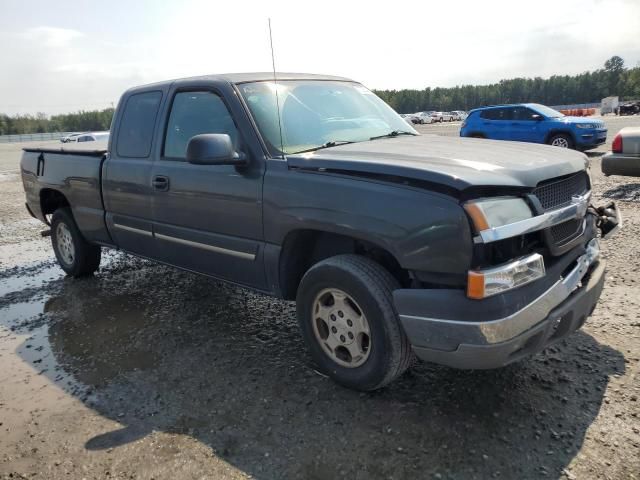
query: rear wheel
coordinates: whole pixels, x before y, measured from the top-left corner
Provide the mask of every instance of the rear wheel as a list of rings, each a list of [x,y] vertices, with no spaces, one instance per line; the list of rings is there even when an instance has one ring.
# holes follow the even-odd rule
[[[400,324],[393,305],[392,291],[400,286],[387,270],[371,260],[357,255],[339,255],[325,260],[313,266],[304,276],[299,287],[297,297],[297,312],[302,334],[308,349],[319,369],[344,386],[365,391],[377,389],[389,383],[403,373],[411,363],[413,356],[410,344]]]
[[[101,251],[100,247],[89,243],[85,240],[77,226],[69,208],[63,208],[55,211],[52,217],[51,222],[52,232],[51,236],[53,249],[59,264],[64,271],[69,275],[76,277],[91,274],[98,270],[101,257]]]
[[[549,145],[558,147],[563,148],[573,148],[573,142],[570,136],[563,134],[555,134],[549,138],[548,143]]]

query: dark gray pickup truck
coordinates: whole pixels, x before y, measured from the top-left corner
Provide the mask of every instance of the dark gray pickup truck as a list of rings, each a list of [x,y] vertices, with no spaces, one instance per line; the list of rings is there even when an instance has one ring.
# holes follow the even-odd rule
[[[53,248],[61,267],[72,276],[91,274],[99,268],[101,247],[113,248],[297,302],[298,319],[307,346],[319,368],[343,385],[367,391],[392,381],[408,367],[414,354],[422,359],[460,368],[497,368],[538,351],[578,329],[594,309],[603,287],[605,265],[599,255],[598,228],[607,235],[617,228],[618,216],[615,206],[592,208],[587,158],[583,154],[547,146],[419,134],[367,88],[349,79],[316,75],[259,73],[207,76],[165,82],[134,88],[124,93],[115,113],[108,146],[96,148],[25,149],[21,169],[29,213],[50,225]]]

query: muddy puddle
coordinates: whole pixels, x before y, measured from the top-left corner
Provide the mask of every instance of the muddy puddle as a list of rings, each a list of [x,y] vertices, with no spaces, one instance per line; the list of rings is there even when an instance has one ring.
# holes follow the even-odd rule
[[[29,262],[16,267],[0,269],[0,336],[21,340],[14,352],[38,374],[47,376],[52,382],[76,394],[81,386],[96,387],[103,385],[120,374],[152,367],[157,358],[147,344],[131,342],[149,320],[149,314],[138,294],[114,293],[112,273],[128,269],[122,255],[116,252],[108,252],[103,257],[101,271],[105,272],[89,278],[77,279],[68,278],[51,257],[41,261]],[[13,245],[5,245],[0,248],[0,258],[13,259],[16,252]],[[124,347],[115,351],[108,345]]]

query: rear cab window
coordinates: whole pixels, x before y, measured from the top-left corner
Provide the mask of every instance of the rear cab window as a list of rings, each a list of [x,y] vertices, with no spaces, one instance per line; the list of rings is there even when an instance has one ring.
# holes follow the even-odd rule
[[[162,92],[158,91],[152,91],[134,94],[129,97],[126,102],[120,123],[116,147],[117,154],[122,157],[143,158],[149,157],[151,150],[156,119],[162,97]]]

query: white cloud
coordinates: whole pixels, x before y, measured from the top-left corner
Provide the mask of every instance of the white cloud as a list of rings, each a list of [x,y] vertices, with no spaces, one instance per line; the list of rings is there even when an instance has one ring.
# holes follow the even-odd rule
[[[84,36],[84,33],[71,29],[46,26],[40,26],[27,29],[23,35],[25,39],[36,42],[40,45],[47,48],[59,48],[69,46],[74,40]]]

